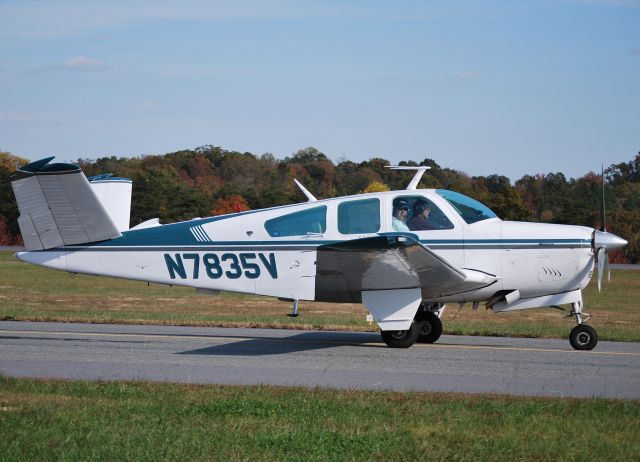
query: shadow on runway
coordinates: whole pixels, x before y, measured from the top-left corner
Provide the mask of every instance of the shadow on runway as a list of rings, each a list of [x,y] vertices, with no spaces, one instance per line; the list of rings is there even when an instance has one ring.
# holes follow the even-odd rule
[[[256,356],[282,354],[334,348],[341,346],[352,346],[378,348],[387,348],[377,333],[318,332],[306,332],[287,337],[275,338],[256,338],[230,343],[181,352],[176,354],[191,355],[240,356]]]

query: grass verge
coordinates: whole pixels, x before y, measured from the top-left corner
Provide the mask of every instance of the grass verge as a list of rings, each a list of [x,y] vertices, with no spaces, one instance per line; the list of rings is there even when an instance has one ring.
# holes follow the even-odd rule
[[[551,399],[416,393],[402,393],[268,387],[199,386],[170,384],[120,382],[96,383],[0,378],[0,459],[5,460],[317,460],[426,460],[491,461],[640,460],[640,403],[631,401]]]
[[[299,318],[286,317],[291,305],[273,298],[226,293],[216,297],[198,294],[191,288],[174,287],[101,277],[69,274],[19,262],[13,256],[11,252],[0,252],[0,319],[75,322],[190,325],[195,326],[261,327],[365,331],[374,331],[378,328],[365,322],[365,308],[359,304],[301,303]],[[443,316],[444,332],[451,334],[566,338],[575,322],[556,310],[528,310],[498,315],[481,307],[478,311],[472,311],[468,303],[459,314],[457,305],[449,305]],[[611,283],[606,283],[602,293],[598,293],[593,282],[584,292],[585,310],[593,315],[591,323],[598,331],[601,340],[640,341],[640,312],[637,302],[640,298],[640,271],[614,271]]]

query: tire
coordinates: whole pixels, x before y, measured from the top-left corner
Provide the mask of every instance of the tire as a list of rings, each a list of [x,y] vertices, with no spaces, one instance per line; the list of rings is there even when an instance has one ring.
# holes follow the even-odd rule
[[[381,335],[384,342],[391,348],[408,348],[416,342],[418,338],[418,325],[414,319],[409,329],[398,331],[381,331]]]
[[[418,326],[418,343],[435,343],[441,336],[443,327],[440,318],[435,313],[428,311],[422,311],[417,314],[415,321]]]
[[[598,341],[598,336],[596,330],[590,326],[585,324],[580,324],[572,329],[569,338],[571,346],[577,350],[592,350],[596,345]]]

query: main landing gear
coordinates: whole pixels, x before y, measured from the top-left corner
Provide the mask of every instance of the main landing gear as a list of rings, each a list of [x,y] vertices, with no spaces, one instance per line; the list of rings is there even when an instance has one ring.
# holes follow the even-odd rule
[[[420,306],[409,329],[397,331],[381,331],[383,341],[391,348],[408,348],[417,342],[422,343],[433,343],[437,341],[442,333],[442,323],[439,316],[444,312],[445,304],[425,304]]]
[[[575,316],[577,326],[572,329],[569,338],[571,346],[577,350],[592,350],[597,345],[598,337],[596,330],[592,327],[584,323],[591,317],[584,312],[585,318],[582,317],[583,314],[582,309],[582,302],[579,301],[572,304],[572,308],[570,316]]]

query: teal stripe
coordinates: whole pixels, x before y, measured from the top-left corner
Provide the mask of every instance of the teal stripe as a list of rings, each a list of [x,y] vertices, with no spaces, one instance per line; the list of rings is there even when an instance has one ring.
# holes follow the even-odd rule
[[[180,242],[145,243],[141,242],[116,243],[111,241],[92,245],[93,248],[143,248],[158,249],[181,247],[200,247],[204,248],[233,247],[241,248],[252,247],[267,247],[276,248],[299,247],[313,247],[343,243],[351,240],[310,240],[306,240],[268,241],[218,241],[205,244],[201,241],[194,240],[188,243]],[[528,248],[565,248],[579,246],[591,246],[590,240],[546,240],[542,241],[530,240],[505,241],[495,240],[470,241],[455,240],[433,240],[420,242],[429,247],[449,246],[453,248],[473,247],[482,248],[516,248],[524,246]],[[69,248],[87,248],[86,244],[77,246],[69,246]]]

